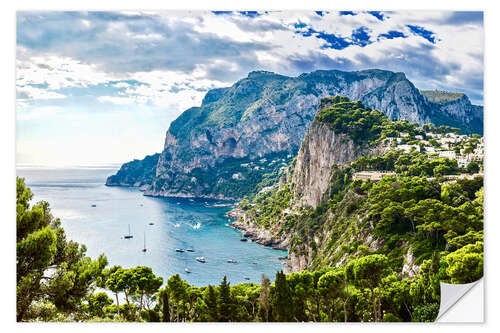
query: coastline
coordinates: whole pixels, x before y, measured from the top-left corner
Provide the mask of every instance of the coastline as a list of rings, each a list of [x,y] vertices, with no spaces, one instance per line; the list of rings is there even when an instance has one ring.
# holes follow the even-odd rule
[[[228,212],[227,216],[231,218],[235,219],[235,221],[228,224],[230,226],[240,231],[243,237],[249,237],[252,241],[262,245],[271,247],[274,249],[288,251],[289,242],[285,235],[280,238],[275,238],[269,230],[260,228],[254,224],[250,223],[246,221],[246,216],[241,209],[236,208]]]

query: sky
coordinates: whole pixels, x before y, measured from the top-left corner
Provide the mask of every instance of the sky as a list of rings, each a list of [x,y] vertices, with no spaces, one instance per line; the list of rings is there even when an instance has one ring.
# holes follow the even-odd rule
[[[38,165],[89,165],[126,162],[162,150],[166,131],[170,123],[187,108],[200,105],[204,95],[210,89],[231,85],[254,70],[265,70],[291,76],[320,69],[333,69],[350,71],[374,68],[403,72],[418,88],[463,92],[476,104],[483,105],[484,32],[482,12],[418,11],[258,11],[232,12],[224,11],[106,12],[17,12],[16,74],[16,163]]]

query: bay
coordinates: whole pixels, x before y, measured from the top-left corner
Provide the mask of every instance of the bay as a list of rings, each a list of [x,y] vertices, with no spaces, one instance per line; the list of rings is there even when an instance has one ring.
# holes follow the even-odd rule
[[[242,233],[226,225],[231,221],[225,215],[231,207],[209,207],[222,202],[203,199],[169,198],[146,197],[137,188],[127,187],[108,187],[104,185],[106,178],[117,171],[117,166],[56,168],[31,166],[18,166],[17,175],[24,178],[34,194],[33,202],[44,200],[49,202],[53,215],[60,218],[68,239],[87,245],[87,255],[95,259],[102,252],[108,257],[109,266],[118,265],[132,267],[142,265],[151,267],[156,275],[162,276],[165,282],[172,275],[177,273],[188,282],[197,286],[214,285],[219,284],[225,274],[232,285],[245,282],[259,283],[263,273],[273,281],[276,272],[282,269],[283,265],[279,258],[287,255],[286,251],[275,250],[250,241],[246,242],[240,241]],[[174,250],[188,248],[195,251],[179,253]],[[195,257],[206,257],[206,263],[197,262]],[[123,237],[128,234],[129,224],[133,238],[129,239]],[[147,251],[143,252],[145,238]],[[238,263],[228,263],[232,259]],[[186,273],[187,267],[192,273]]]

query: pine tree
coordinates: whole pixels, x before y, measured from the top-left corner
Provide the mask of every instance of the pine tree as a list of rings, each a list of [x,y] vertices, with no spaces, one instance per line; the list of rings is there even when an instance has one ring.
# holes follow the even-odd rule
[[[292,299],[290,290],[286,279],[286,275],[281,271],[276,274],[275,286],[274,291],[272,297],[272,303],[276,318],[277,321],[281,322],[285,322],[292,321],[293,315],[291,308]]]
[[[213,286],[209,285],[207,294],[205,298],[205,302],[207,306],[208,311],[208,320],[212,322],[217,322],[219,319],[218,307],[217,296],[217,292],[215,288]]]
[[[259,301],[260,314],[261,320],[267,322],[269,321],[270,301],[270,281],[263,273],[262,275],[262,285],[261,290],[258,301]]]
[[[227,322],[232,321],[232,317],[234,304],[231,295],[230,290],[230,286],[226,276],[224,276],[223,280],[219,286],[219,302],[218,307],[219,311],[218,312],[219,316],[218,321],[223,322]]]
[[[169,322],[170,320],[170,311],[169,300],[167,290],[163,290],[162,299],[162,312],[163,316],[162,321],[165,322]]]

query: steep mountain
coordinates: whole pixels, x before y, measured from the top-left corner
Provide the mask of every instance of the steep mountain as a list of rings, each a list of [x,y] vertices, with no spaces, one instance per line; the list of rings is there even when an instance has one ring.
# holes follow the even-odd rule
[[[145,195],[200,197],[228,199],[239,199],[250,193],[255,193],[278,179],[280,170],[298,151],[305,134],[313,119],[321,98],[336,95],[343,95],[355,100],[360,100],[369,107],[381,110],[391,119],[404,119],[421,124],[431,122],[456,126],[468,130],[482,132],[482,113],[469,109],[461,113],[474,112],[466,117],[457,116],[461,106],[446,108],[431,102],[401,73],[379,70],[370,70],[351,72],[328,70],[303,74],[297,77],[289,77],[265,71],[253,72],[230,87],[212,90],[207,93],[201,106],[188,109],[172,122],[166,134],[164,149],[159,157],[153,181],[145,191]],[[130,177],[131,182],[122,184],[135,185],[135,177]]]
[[[284,172],[278,183],[249,200],[245,198],[230,214],[237,220],[230,224],[258,243],[289,251],[284,272],[298,272],[305,269],[314,270],[344,265],[350,260],[371,253],[386,254],[394,271],[403,276],[414,277],[418,272],[423,261],[430,260],[438,253],[450,253],[463,246],[482,241],[482,177],[459,179],[453,184],[440,176],[461,173],[455,160],[433,157],[415,150],[407,153],[393,148],[391,139],[404,137],[411,142],[427,133],[417,125],[402,121],[391,121],[381,112],[368,109],[360,102],[353,102],[344,97],[322,99],[318,112],[306,134],[296,159]],[[365,181],[357,177],[359,171],[374,170],[377,179]]]

